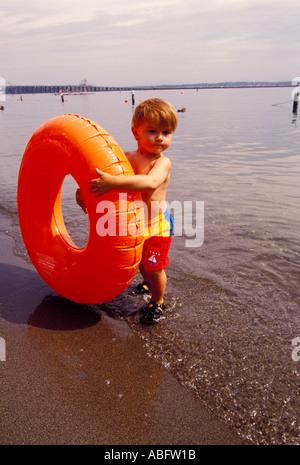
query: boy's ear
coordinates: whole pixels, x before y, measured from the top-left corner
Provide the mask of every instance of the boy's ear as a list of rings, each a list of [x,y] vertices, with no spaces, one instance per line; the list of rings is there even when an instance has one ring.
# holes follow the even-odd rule
[[[132,126],[131,129],[132,132],[134,137],[135,137],[136,140],[138,140],[138,136],[137,129],[135,126]]]

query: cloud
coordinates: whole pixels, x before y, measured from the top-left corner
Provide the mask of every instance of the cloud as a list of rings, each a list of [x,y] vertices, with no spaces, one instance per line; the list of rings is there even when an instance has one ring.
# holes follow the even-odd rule
[[[56,0],[52,0],[49,3],[33,1],[29,2],[9,2],[5,10],[0,9],[0,20],[2,32],[10,35],[14,35],[55,25],[63,25],[75,22],[86,22],[92,20],[95,16],[95,10],[90,10],[87,5],[87,9],[77,8],[67,8],[70,1],[59,2]],[[41,9],[41,5],[43,5],[43,9]]]
[[[123,0],[112,0],[108,3],[100,0],[86,0],[82,1],[76,0],[52,0],[48,3],[37,0],[23,1],[18,0],[12,1],[2,0],[0,10],[0,21],[3,32],[15,34],[29,30],[40,29],[56,25],[65,25],[75,23],[79,23],[92,21],[103,14],[111,17],[112,23],[118,27],[128,27],[153,18],[157,19],[161,17],[164,11],[179,4],[184,4],[183,0],[146,1],[132,0],[128,3]]]
[[[291,0],[287,3],[282,0],[185,0],[131,0],[127,3],[122,0],[63,0],[52,0],[48,3],[37,0],[1,0],[0,13],[0,49],[1,75],[7,75],[7,81],[25,80],[29,83],[38,78],[40,82],[76,82],[82,74],[95,84],[103,82],[114,85],[191,82],[212,82],[216,80],[286,80],[298,74],[296,58],[299,54],[298,22],[300,7],[298,0]]]

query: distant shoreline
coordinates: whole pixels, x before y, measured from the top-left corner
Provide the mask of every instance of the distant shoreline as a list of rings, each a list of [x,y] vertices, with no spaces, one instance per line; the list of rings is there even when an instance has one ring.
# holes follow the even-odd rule
[[[27,94],[38,94],[42,93],[61,94],[89,94],[98,92],[129,91],[162,90],[188,90],[192,89],[196,90],[211,89],[223,89],[260,88],[297,87],[289,82],[279,82],[275,83],[261,82],[227,82],[222,83],[217,83],[213,84],[205,83],[193,84],[171,85],[143,86],[128,86],[124,87],[118,86],[103,86],[81,85],[12,85],[6,86],[6,95]]]

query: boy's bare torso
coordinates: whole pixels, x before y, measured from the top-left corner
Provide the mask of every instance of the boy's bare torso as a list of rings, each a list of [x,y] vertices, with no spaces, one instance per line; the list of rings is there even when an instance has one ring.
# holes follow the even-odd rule
[[[147,206],[148,210],[148,218],[154,218],[164,211],[166,207],[166,199],[167,187],[169,183],[170,177],[170,172],[169,172],[164,182],[157,188],[153,190],[147,191],[142,191],[141,194],[143,201]],[[155,165],[160,158],[165,157],[161,154],[157,156],[153,155],[152,156],[140,154],[137,153],[137,151],[133,151],[129,152],[125,152],[125,154],[132,167],[135,174],[142,174],[147,175],[150,171]]]

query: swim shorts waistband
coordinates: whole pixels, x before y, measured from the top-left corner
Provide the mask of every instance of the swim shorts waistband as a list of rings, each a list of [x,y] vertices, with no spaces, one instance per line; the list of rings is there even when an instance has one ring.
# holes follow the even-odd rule
[[[145,234],[144,232],[145,239],[148,237],[158,236],[161,237],[168,237],[172,236],[173,232],[173,222],[172,218],[168,209],[167,209],[162,213],[160,213],[157,217],[148,219],[148,223],[145,227]]]

